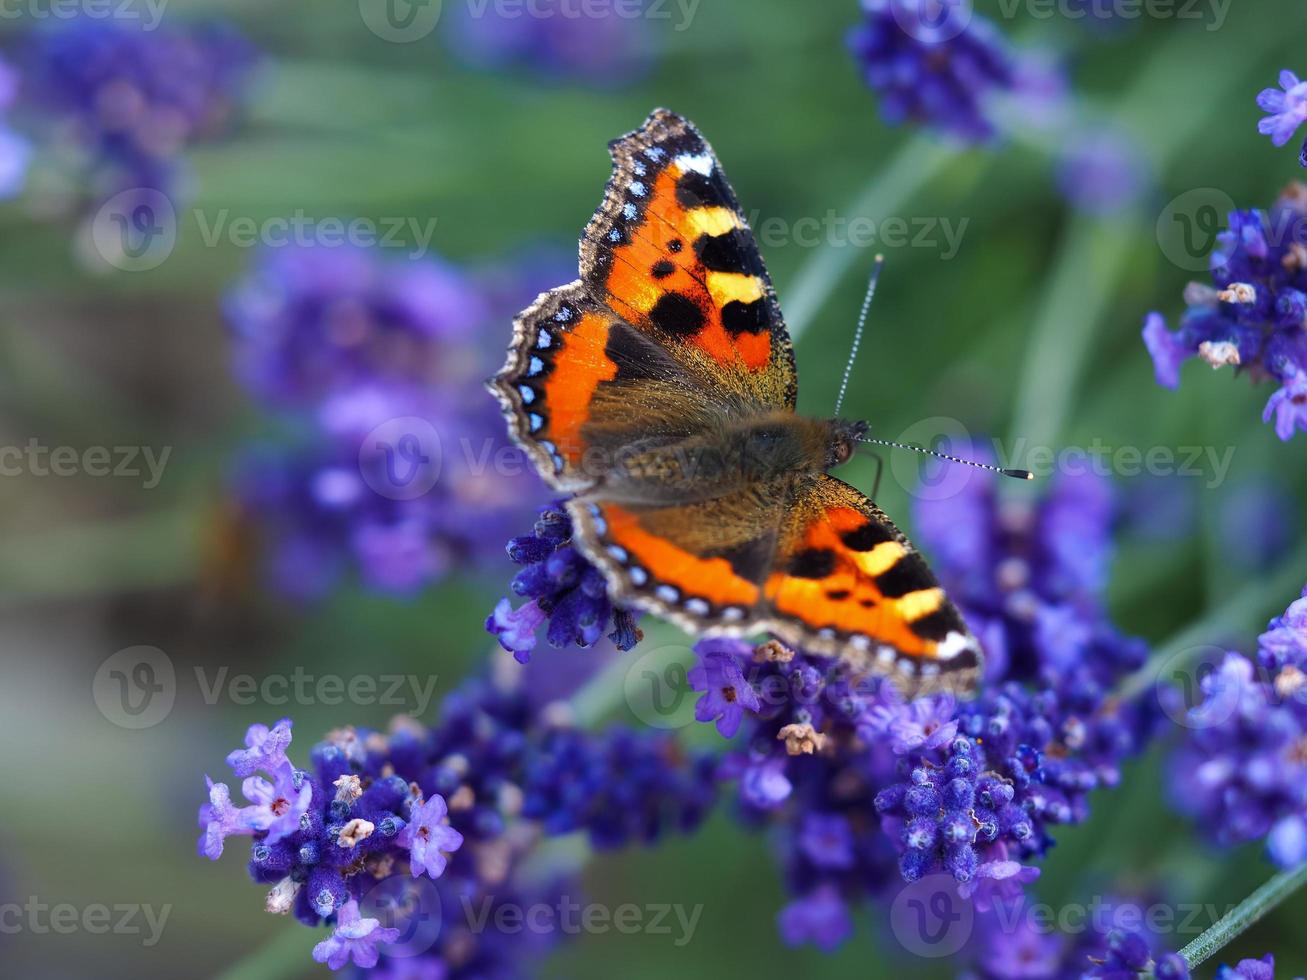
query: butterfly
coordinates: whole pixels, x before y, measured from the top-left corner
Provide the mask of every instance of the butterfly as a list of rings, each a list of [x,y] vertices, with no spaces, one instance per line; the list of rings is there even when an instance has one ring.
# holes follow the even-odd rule
[[[713,150],[688,120],[660,108],[637,130],[609,144],[615,167],[602,203],[582,234],[578,280],[545,293],[516,319],[506,363],[488,384],[503,408],[511,433],[552,488],[567,494],[575,544],[603,573],[614,601],[656,613],[696,635],[769,634],[808,653],[841,658],[856,670],[888,675],[907,693],[971,689],[980,673],[981,649],[919,553],[874,502],[827,471],[849,459],[867,424],[796,414],[797,378],[792,344],[760,252]]]

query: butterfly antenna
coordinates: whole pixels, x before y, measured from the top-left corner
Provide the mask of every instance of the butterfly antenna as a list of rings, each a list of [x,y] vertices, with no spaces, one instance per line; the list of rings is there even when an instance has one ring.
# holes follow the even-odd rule
[[[872,438],[863,436],[858,438],[858,442],[909,450],[928,455],[948,461],[962,464],[998,473],[1005,476],[1028,481],[1034,479],[1034,475],[1029,471],[1022,469],[1006,468],[965,459],[960,457],[928,449],[918,445],[901,443],[894,441]]]
[[[840,387],[834,412],[835,417],[838,417],[846,393],[854,363],[857,356],[869,311],[884,262],[884,254],[876,254],[875,263],[868,284]]]

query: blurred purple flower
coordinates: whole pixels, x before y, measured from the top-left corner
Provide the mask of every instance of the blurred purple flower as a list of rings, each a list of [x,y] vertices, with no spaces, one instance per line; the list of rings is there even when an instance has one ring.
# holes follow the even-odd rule
[[[1201,698],[1184,713],[1183,735],[1170,760],[1171,796],[1178,810],[1191,816],[1208,837],[1225,847],[1265,838],[1270,859],[1282,867],[1293,867],[1307,859],[1307,704],[1300,695],[1307,683],[1307,597],[1295,601],[1281,618],[1273,619],[1260,639],[1256,663],[1237,653],[1227,653],[1213,672],[1201,678]]]
[[[1014,87],[1014,59],[1003,36],[992,22],[972,12],[969,5],[929,0],[862,0],[863,22],[849,34],[849,44],[864,80],[880,97],[881,114],[891,125],[913,119],[969,143],[985,142],[995,136],[995,126],[987,110],[991,95]]]
[[[512,8],[507,5],[458,5],[452,9],[448,35],[454,54],[473,68],[491,70],[524,69],[545,77],[583,82],[591,86],[614,87],[628,83],[645,74],[654,60],[654,37],[648,26],[651,18],[658,22],[669,13],[648,0],[636,4],[603,4],[583,11],[560,0],[537,0],[528,8]]]
[[[1123,133],[1103,128],[1087,131],[1072,139],[1061,155],[1058,166],[1057,181],[1061,192],[1079,210],[1095,215],[1110,215],[1118,213],[1139,202],[1148,189],[1150,182],[1149,166],[1136,142]]]
[[[1257,105],[1269,115],[1258,122],[1258,131],[1264,135],[1268,135],[1276,146],[1283,146],[1291,139],[1296,131],[1307,118],[1307,83],[1302,82],[1294,72],[1284,69],[1279,76],[1279,88],[1266,88],[1257,95]]]
[[[522,460],[513,461],[494,399],[481,387],[491,356],[477,347],[491,307],[473,278],[438,260],[386,262],[366,249],[307,246],[267,251],[249,276],[230,291],[225,308],[235,339],[236,371],[254,395],[292,424],[298,437],[295,449],[249,455],[236,477],[237,496],[255,524],[272,532],[270,568],[277,591],[307,600],[323,596],[352,568],[368,589],[408,597],[455,569],[499,559],[501,542],[540,496],[540,486]]]
[[[194,143],[226,132],[243,105],[256,54],[250,44],[230,27],[219,24],[147,29],[140,23],[82,16],[51,29],[36,32],[30,41],[23,81],[24,105],[50,127],[51,135],[70,144],[70,148],[84,159],[97,196],[104,198],[131,188],[150,188],[167,193],[175,192],[185,169],[183,153]]]

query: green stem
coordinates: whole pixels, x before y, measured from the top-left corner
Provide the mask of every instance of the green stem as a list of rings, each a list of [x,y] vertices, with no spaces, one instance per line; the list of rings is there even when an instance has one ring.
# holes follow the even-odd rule
[[[1307,882],[1307,862],[1296,869],[1282,872],[1265,883],[1182,950],[1181,954],[1191,969],[1196,968],[1279,905]]]
[[[845,212],[847,217],[870,216],[878,220],[897,211],[951,161],[956,158],[956,153],[939,141],[923,134],[907,140],[885,167],[881,168]],[[851,246],[839,247],[829,244],[820,250],[801,268],[783,297],[787,324],[792,338],[797,341],[813,321],[848,268],[864,252]]]
[[[279,931],[272,939],[219,975],[215,980],[277,980],[304,975],[312,962],[310,948],[326,934],[301,928],[290,928]]]
[[[1117,693],[1124,699],[1131,699],[1161,682],[1163,669],[1182,669],[1209,648],[1211,639],[1225,632],[1244,628],[1260,612],[1283,607],[1299,594],[1307,577],[1307,546],[1298,550],[1269,576],[1253,581],[1225,602],[1211,610],[1163,644],[1155,648],[1148,661],[1125,681]]]

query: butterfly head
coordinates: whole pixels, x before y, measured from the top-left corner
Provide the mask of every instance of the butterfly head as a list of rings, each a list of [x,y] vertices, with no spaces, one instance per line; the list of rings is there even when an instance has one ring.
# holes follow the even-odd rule
[[[843,464],[851,458],[859,441],[867,433],[869,426],[865,421],[851,421],[832,418],[829,423],[829,437],[827,446],[826,465],[827,469]]]

